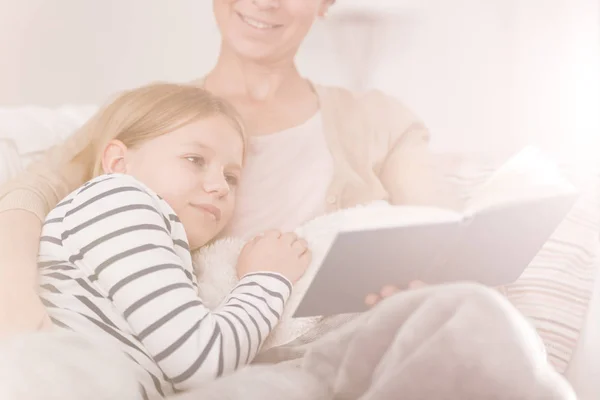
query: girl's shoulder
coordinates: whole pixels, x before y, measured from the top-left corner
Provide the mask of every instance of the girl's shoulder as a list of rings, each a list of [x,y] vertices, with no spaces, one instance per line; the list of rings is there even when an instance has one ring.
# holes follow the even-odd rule
[[[93,204],[94,203],[101,203],[105,205],[111,204],[115,206],[124,206],[128,203],[136,202],[138,203],[142,202],[156,209],[162,213],[172,213],[170,206],[156,193],[143,183],[131,175],[116,173],[111,173],[98,176],[90,180],[74,191],[58,204],[50,214],[55,217],[57,212],[60,214],[68,214],[71,209]],[[104,199],[105,201],[99,202]]]
[[[100,175],[92,179],[85,183],[75,191],[73,193],[74,195],[78,195],[95,187],[99,190],[112,190],[121,187],[131,187],[145,192],[158,198],[158,195],[140,181],[131,175],[119,173],[108,173],[106,174]]]
[[[147,194],[152,198],[161,199],[160,196],[136,178],[130,175],[119,173],[109,173],[107,174],[100,175],[88,181],[70,194],[65,200],[72,199],[78,197],[83,197],[98,196],[105,192],[109,192],[109,194],[131,191],[143,192]]]

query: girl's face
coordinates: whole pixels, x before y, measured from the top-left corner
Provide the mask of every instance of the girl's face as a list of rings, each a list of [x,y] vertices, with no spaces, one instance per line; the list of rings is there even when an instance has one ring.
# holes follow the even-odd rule
[[[173,131],[142,143],[134,148],[124,149],[122,163],[123,172],[133,176],[161,196],[175,211],[185,228],[191,249],[195,249],[204,245],[218,235],[231,219],[235,203],[237,185],[240,178],[243,159],[243,142],[240,134],[225,117],[217,115],[193,122]],[[119,172],[119,168],[112,168],[114,172]],[[106,158],[110,152],[104,152]]]
[[[332,2],[331,0],[213,0],[213,7],[216,20],[222,35],[224,45],[239,56],[254,60],[283,61],[292,61],[298,49],[318,16],[324,15]]]

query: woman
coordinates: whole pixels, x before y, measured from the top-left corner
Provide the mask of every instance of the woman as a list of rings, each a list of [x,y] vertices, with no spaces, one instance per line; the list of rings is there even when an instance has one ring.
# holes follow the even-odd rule
[[[273,228],[287,231],[319,214],[373,200],[386,199],[394,203],[422,204],[433,200],[434,183],[428,168],[428,132],[420,121],[396,100],[375,91],[358,94],[344,89],[314,85],[300,75],[294,63],[295,54],[315,20],[326,15],[335,0],[214,0],[214,14],[222,34],[221,52],[214,69],[197,82],[211,92],[230,101],[238,109],[248,128],[250,144],[244,179],[239,189],[239,202],[236,214],[226,234],[242,236],[252,235]],[[36,276],[35,259],[42,220],[57,203],[91,176],[91,157],[82,151],[92,139],[82,130],[48,152],[44,159],[30,166],[27,171],[0,192],[0,282],[11,282],[1,291],[3,309],[0,313],[1,332],[28,330],[47,324],[44,311],[33,290]],[[22,306],[14,310],[14,303]]]

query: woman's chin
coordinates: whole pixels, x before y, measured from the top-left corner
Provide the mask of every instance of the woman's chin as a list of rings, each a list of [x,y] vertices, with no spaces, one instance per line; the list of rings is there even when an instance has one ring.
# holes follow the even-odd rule
[[[255,62],[266,62],[275,61],[280,58],[278,48],[273,44],[255,40],[251,38],[242,37],[238,37],[226,44],[234,54],[240,59]]]

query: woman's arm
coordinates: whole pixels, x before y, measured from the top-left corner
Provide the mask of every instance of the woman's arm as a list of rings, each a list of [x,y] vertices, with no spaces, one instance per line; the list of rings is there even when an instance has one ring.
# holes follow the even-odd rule
[[[48,213],[56,204],[84,182],[91,174],[93,159],[91,144],[93,129],[93,119],[64,142],[50,149],[41,160],[34,162],[23,172],[14,179],[0,187],[0,338],[17,332],[28,331],[51,326],[44,309],[37,296],[37,266],[36,261],[42,222]]]
[[[41,225],[39,219],[32,213],[20,210],[0,212],[0,340],[19,333],[47,328],[51,326],[45,310],[37,295],[37,287],[36,278],[37,274],[36,261]]]
[[[91,178],[94,159],[94,150],[92,146],[95,119],[92,119],[65,141],[49,149],[40,160],[32,162],[25,170],[10,181],[0,187],[0,213],[9,210],[25,210],[36,215],[39,221],[43,221],[50,210],[54,208],[61,200],[78,187]]]
[[[387,155],[380,174],[380,179],[390,195],[392,203],[397,204],[420,205],[432,205],[438,203],[439,199],[436,195],[437,185],[435,172],[428,146],[428,132],[422,126],[414,126],[408,131],[403,133],[394,144]]]
[[[72,259],[91,276],[92,280],[111,301],[115,308],[125,319],[134,333],[177,389],[185,390],[250,362],[280,318],[284,304],[291,293],[291,284],[280,275],[271,273],[255,273],[244,276],[216,312],[212,312],[202,304],[191,276],[191,258],[185,262],[178,254],[175,246],[186,248],[183,227],[161,202],[141,185],[129,177],[118,176],[105,178],[85,188],[75,196],[64,219],[63,246],[73,255]]]
[[[382,183],[390,195],[390,199],[393,204],[399,204],[433,206],[455,209],[459,208],[459,201],[448,185],[443,179],[440,172],[436,167],[433,156],[429,147],[430,136],[429,132],[423,123],[398,101],[385,95],[385,105],[378,110],[383,113],[379,117],[386,121],[389,127],[390,140],[390,147],[382,165],[379,175]]]

